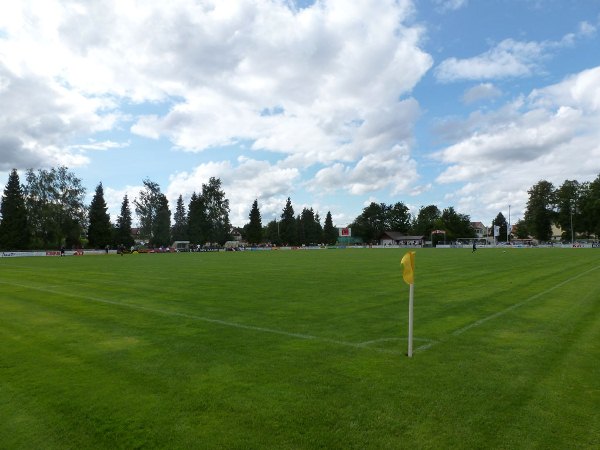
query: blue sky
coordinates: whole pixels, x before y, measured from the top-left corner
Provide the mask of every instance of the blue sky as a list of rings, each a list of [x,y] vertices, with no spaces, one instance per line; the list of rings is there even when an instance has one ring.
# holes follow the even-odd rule
[[[212,176],[219,177],[230,202],[233,225],[246,224],[251,203],[257,197],[264,223],[280,214],[288,195],[297,211],[311,206],[323,216],[330,210],[338,227],[349,224],[369,202],[405,202],[415,214],[421,206],[435,204],[441,209],[450,206],[488,225],[500,211],[514,221],[523,215],[529,188],[543,178],[559,186],[565,179],[592,181],[600,172],[600,0],[321,0],[245,0],[101,1],[19,0],[3,4],[0,24],[0,180],[5,184],[9,170],[68,165],[84,182],[90,198],[100,181],[114,218],[125,193],[135,199],[145,177],[157,182],[173,204],[180,194],[186,199]]]

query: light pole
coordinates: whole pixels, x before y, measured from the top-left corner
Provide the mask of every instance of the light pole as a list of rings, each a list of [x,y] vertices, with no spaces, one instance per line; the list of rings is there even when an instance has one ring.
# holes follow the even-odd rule
[[[571,225],[570,224],[571,230],[571,241],[572,247],[574,244],[574,239],[573,220],[573,201],[571,201],[570,213],[570,217]]]
[[[511,206],[509,203],[508,208],[508,215],[509,217],[507,229],[507,245],[510,241],[510,233],[511,225],[510,210]]]

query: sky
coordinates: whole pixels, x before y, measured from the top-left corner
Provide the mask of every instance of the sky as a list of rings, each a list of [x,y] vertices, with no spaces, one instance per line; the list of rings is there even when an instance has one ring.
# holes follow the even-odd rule
[[[83,181],[88,205],[98,184],[102,182],[111,217],[116,220],[124,194],[132,201],[139,194],[144,178],[158,183],[173,207],[180,194],[186,203],[212,176],[220,179],[231,209],[230,218],[234,226],[245,225],[253,201],[257,199],[264,224],[280,215],[289,196],[296,213],[310,206],[324,218],[329,210],[337,226],[347,226],[370,202],[405,203],[415,215],[422,206],[450,207],[488,225],[500,212],[513,223],[523,217],[530,187],[544,179],[558,187],[566,180],[591,181],[600,174],[600,0],[169,0],[0,0],[0,181],[4,187],[11,169],[18,168],[23,183],[25,170],[66,165]]]

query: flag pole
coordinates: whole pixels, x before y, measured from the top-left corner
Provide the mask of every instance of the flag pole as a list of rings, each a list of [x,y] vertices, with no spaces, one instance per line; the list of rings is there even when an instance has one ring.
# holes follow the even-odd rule
[[[412,357],[413,351],[413,314],[414,292],[414,284],[410,284],[409,297],[409,313],[408,336],[408,357]]]

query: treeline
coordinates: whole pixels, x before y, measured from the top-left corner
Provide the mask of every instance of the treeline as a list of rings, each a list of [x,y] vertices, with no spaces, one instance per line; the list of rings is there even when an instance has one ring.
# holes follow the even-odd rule
[[[198,192],[193,193],[187,206],[180,195],[177,201],[172,224],[168,200],[156,182],[146,179],[138,196],[132,203],[124,196],[119,215],[113,225],[108,214],[102,182],[98,185],[90,205],[84,205],[85,189],[77,177],[65,167],[27,171],[23,185],[15,168],[11,171],[0,205],[0,250],[13,250],[90,247],[97,248],[133,245],[132,226],[132,206],[140,224],[139,238],[153,247],[168,246],[179,239],[197,245],[213,244],[222,245],[231,238],[232,228],[229,217],[229,204],[218,178],[211,177]],[[600,174],[594,181],[581,183],[575,180],[567,180],[557,189],[549,181],[540,181],[528,190],[529,198],[524,217],[515,224],[516,237],[549,241],[552,237],[552,224],[559,226],[566,241],[575,236],[588,238],[600,236]],[[375,243],[384,231],[394,231],[409,235],[430,237],[435,241],[475,237],[469,215],[458,213],[452,206],[441,210],[435,205],[423,206],[414,217],[404,203],[387,204],[372,202],[350,225],[353,236],[367,243]],[[243,240],[254,245],[265,243],[284,245],[335,244],[339,236],[328,210],[323,225],[317,211],[305,207],[297,216],[289,197],[279,218],[263,225],[257,199],[250,207],[249,221],[241,230]],[[500,212],[492,223],[500,228],[499,240],[506,240],[509,223]],[[431,234],[435,230],[443,230],[444,234]]]
[[[211,177],[199,193],[193,192],[187,214],[180,195],[174,216],[175,223],[171,227],[171,213],[166,196],[162,193],[158,184],[148,179],[143,181],[143,188],[131,205],[127,195],[124,196],[116,223],[111,223],[102,183],[98,184],[90,205],[84,205],[85,189],[77,177],[65,167],[26,171],[26,183],[22,184],[15,168],[10,173],[0,206],[0,250],[48,249],[64,247],[71,248],[100,248],[122,246],[129,247],[135,243],[132,234],[132,205],[140,222],[139,239],[147,242],[151,247],[168,246],[175,240],[190,240],[196,244],[214,243],[222,244],[231,237],[231,225],[229,219],[229,202],[221,188],[221,180]]]
[[[50,169],[27,170],[25,183],[21,184],[17,169],[11,171],[0,206],[0,250],[50,249],[63,247],[72,248],[99,248],[123,246],[128,248],[134,244],[134,238],[132,234],[133,208],[140,224],[138,239],[148,243],[150,247],[168,246],[177,240],[188,241],[195,245],[222,245],[232,238],[232,228],[229,217],[230,210],[229,203],[222,188],[220,179],[211,177],[198,193],[194,191],[186,208],[181,194],[177,200],[174,215],[170,210],[168,200],[158,184],[149,179],[143,180],[143,187],[138,196],[132,203],[126,194],[122,200],[119,217],[112,224],[104,196],[103,184],[99,183],[89,206],[84,204],[85,189],[77,177],[64,166]],[[328,211],[323,227],[319,215],[310,208],[306,208],[296,217],[289,197],[279,220],[273,220],[263,227],[257,200],[250,209],[249,222],[242,228],[242,235],[245,241],[251,244],[271,243],[277,245],[297,245],[327,243],[336,243],[337,229],[333,226],[331,213]]]
[[[319,214],[311,208],[303,208],[300,214],[296,215],[289,196],[278,220],[272,220],[263,227],[257,200],[254,201],[249,214],[249,222],[243,227],[242,236],[247,243],[254,244],[266,242],[276,245],[287,245],[294,246],[328,244],[335,244],[338,236],[338,230],[333,226],[331,211],[327,212],[323,226]]]
[[[565,180],[559,188],[545,180],[540,181],[528,190],[529,197],[524,217],[516,223],[516,235],[520,238],[532,237],[540,241],[549,241],[552,237],[552,225],[558,226],[562,231],[562,240],[569,241],[574,237],[587,238],[598,238],[600,234],[600,173],[593,182],[580,182],[576,180]]]
[[[436,206],[432,205],[421,207],[417,215],[413,216],[406,205],[400,201],[394,204],[372,203],[364,208],[361,214],[350,225],[353,235],[359,237],[366,243],[376,242],[384,231],[393,231],[412,236],[425,236],[433,240],[434,244],[443,239],[451,241],[461,238],[470,238],[476,236],[471,224],[469,215],[458,213],[452,206],[441,210]],[[443,230],[444,234],[431,234],[436,230]]]

